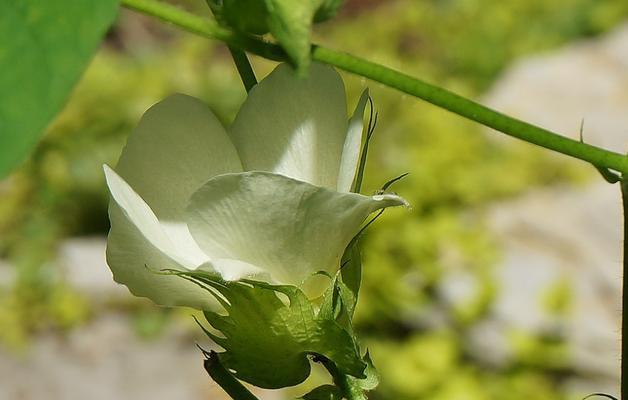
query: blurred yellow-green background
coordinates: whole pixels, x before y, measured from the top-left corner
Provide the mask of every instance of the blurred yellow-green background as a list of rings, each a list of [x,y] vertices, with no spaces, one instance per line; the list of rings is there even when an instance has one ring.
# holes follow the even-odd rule
[[[372,192],[395,175],[411,173],[393,188],[412,203],[412,211],[390,210],[371,228],[365,238],[363,286],[355,326],[381,374],[381,385],[369,398],[403,400],[578,399],[591,392],[617,391],[621,237],[618,189],[602,183],[591,167],[515,141],[395,91],[353,76],[344,75],[351,109],[363,87],[369,86],[379,117],[366,174],[366,190]],[[146,108],[175,91],[203,98],[226,125],[232,120],[245,95],[226,47],[123,10],[66,105],[26,163],[0,183],[0,399],[215,399],[225,398],[204,373],[194,342],[208,344],[186,310],[166,310],[131,296],[124,288],[114,284],[104,262],[108,196],[100,166],[115,163],[130,131]],[[628,2],[621,0],[348,0],[337,18],[315,28],[315,41],[385,64],[531,121],[576,137],[584,117],[584,140],[624,153],[628,142]],[[305,393],[304,387],[282,392],[263,392],[259,396],[273,400]],[[179,5],[204,15],[209,15],[202,0],[189,0]],[[259,78],[271,70],[273,63],[252,58]]]

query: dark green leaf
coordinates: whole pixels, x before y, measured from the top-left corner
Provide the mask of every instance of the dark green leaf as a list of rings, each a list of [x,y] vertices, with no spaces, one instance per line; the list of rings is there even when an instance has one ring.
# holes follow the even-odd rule
[[[236,30],[243,33],[260,35],[268,33],[268,12],[265,0],[225,0],[223,1],[209,0],[210,8],[219,21]]]
[[[46,127],[60,110],[100,42],[104,34],[115,18],[118,0],[65,0],[45,1],[23,0],[0,1],[0,35],[3,39],[0,51],[0,179],[25,158]]]
[[[301,397],[301,399],[306,400],[342,400],[342,394],[339,389],[335,386],[331,385],[323,385],[314,389],[308,393]]]

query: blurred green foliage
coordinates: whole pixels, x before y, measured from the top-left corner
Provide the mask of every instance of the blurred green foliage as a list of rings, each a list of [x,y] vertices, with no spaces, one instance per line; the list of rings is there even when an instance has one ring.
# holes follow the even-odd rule
[[[181,91],[204,98],[224,121],[230,120],[244,97],[237,77],[224,50],[208,46],[205,39],[174,41],[164,48],[157,40],[141,44],[129,33],[129,54],[140,53],[136,56],[128,55],[118,47],[114,38],[99,53],[76,88],[70,101],[51,127],[28,162],[0,185],[0,259],[6,259],[14,266],[15,284],[0,290],[0,341],[14,347],[22,346],[30,333],[37,330],[67,328],[80,323],[88,317],[88,304],[84,296],[64,284],[63,268],[55,259],[58,244],[64,237],[81,235],[106,234],[109,227],[107,213],[108,196],[102,172],[102,163],[114,165],[130,131],[141,115],[151,104],[175,91]],[[137,327],[142,336],[150,336],[159,319],[147,318],[140,310]],[[211,62],[215,56],[219,62]]]
[[[382,376],[381,385],[371,398],[404,400],[424,398],[448,400],[521,399],[564,399],[560,383],[573,374],[559,329],[542,335],[519,331],[508,332],[512,353],[504,365],[489,365],[468,348],[471,329],[490,318],[491,305],[499,291],[492,268],[500,258],[499,241],[485,228],[484,213],[493,202],[515,197],[534,187],[585,180],[591,176],[586,166],[555,157],[526,144],[488,138],[479,126],[385,88],[369,85],[380,117],[367,168],[366,192],[373,192],[390,178],[410,171],[410,175],[392,187],[413,205],[412,211],[390,210],[370,229],[363,242],[365,260],[363,285],[355,323]],[[64,110],[26,165],[0,184],[0,256],[15,266],[17,284],[0,290],[0,327],[0,341],[11,344],[23,342],[26,334],[43,327],[67,328],[84,320],[89,315],[86,302],[63,282],[53,256],[60,239],[71,235],[104,234],[108,227],[106,212],[107,196],[101,170],[102,163],[114,164],[129,132],[147,107],[172,92],[184,92],[204,99],[224,123],[229,123],[245,95],[225,48],[186,34],[179,35],[124,12],[119,24],[93,62]],[[470,96],[479,96],[508,64],[522,55],[548,50],[574,39],[603,33],[628,15],[628,2],[613,0],[514,0],[506,2],[491,0],[394,0],[374,4],[355,0],[347,3],[341,17],[316,29],[316,40],[389,65]],[[539,300],[557,321],[570,310],[570,290],[564,282],[558,282]],[[148,338],[163,327],[162,315],[148,313],[137,317],[137,330]],[[444,294],[444,285],[452,276],[467,281],[471,289],[455,302]],[[366,82],[346,75],[351,108]],[[272,64],[255,58],[255,67],[259,77],[270,70]]]

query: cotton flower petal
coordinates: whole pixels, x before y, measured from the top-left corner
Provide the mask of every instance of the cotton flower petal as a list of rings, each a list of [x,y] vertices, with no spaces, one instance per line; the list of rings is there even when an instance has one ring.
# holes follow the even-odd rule
[[[362,141],[364,112],[368,98],[368,89],[363,91],[353,115],[349,121],[349,125],[343,149],[338,179],[337,190],[340,192],[350,192],[355,176],[360,156]]]
[[[207,258],[193,241],[184,222],[184,209],[190,196],[206,181],[213,176],[225,173],[242,171],[242,167],[235,148],[225,130],[207,106],[202,101],[186,95],[178,94],[169,97],[150,108],[143,116],[138,126],[129,137],[118,164],[116,170],[150,207],[175,245],[197,264],[206,262]]]
[[[213,258],[235,259],[254,265],[270,274],[274,283],[300,285],[318,271],[335,272],[339,266],[340,258],[347,244],[359,230],[362,223],[371,212],[381,208],[405,204],[405,200],[393,195],[382,195],[375,198],[352,193],[341,193],[272,173],[262,172],[248,172],[235,174],[226,174],[211,179],[192,196],[188,207],[187,222],[192,235],[202,249]],[[232,275],[232,279],[240,278]],[[314,288],[320,292],[322,288]]]
[[[255,87],[251,90],[229,131],[246,171],[257,170],[274,172],[319,186],[336,190],[340,161],[347,132],[347,115],[344,85],[338,73],[330,67],[314,63],[311,67],[307,78],[298,78],[293,70],[286,64],[280,65]]]
[[[113,200],[110,204],[109,216],[111,223],[106,254],[108,264],[114,276],[114,280],[127,286],[132,293],[137,296],[147,297],[159,304],[169,306],[181,305],[204,309],[210,309],[215,303],[212,297],[204,290],[192,283],[175,276],[161,275],[155,272],[164,269],[175,269],[184,270],[186,261],[181,258],[178,251],[148,205],[112,170],[105,165],[105,173]]]

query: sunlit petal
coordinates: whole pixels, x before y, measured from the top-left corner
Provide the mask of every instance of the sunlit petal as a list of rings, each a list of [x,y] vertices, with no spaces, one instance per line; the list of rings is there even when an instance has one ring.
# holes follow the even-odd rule
[[[333,273],[339,266],[339,260],[347,244],[359,230],[362,223],[371,212],[381,208],[405,204],[402,198],[392,195],[369,197],[351,193],[341,193],[275,174],[263,172],[248,172],[218,176],[210,180],[192,196],[188,209],[187,219],[190,231],[202,249],[213,258],[236,259],[255,266],[269,273],[275,283],[299,285],[313,274],[321,270]]]
[[[287,64],[280,65],[250,92],[230,129],[230,134],[236,146],[245,170],[257,170],[274,172],[330,189],[336,189],[340,162],[347,132],[347,115],[344,85],[339,75],[333,68],[314,63],[307,78],[299,78]]]

